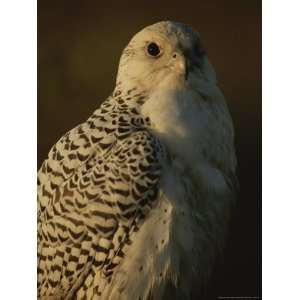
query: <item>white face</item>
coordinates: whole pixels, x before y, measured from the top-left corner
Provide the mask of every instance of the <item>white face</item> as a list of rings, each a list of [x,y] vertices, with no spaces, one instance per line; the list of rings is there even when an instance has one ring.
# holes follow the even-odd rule
[[[190,28],[183,24],[171,22],[161,22],[147,27],[135,35],[125,49],[121,57],[117,81],[132,86],[137,85],[142,88],[145,92],[151,93],[153,90],[170,88],[175,89],[183,89],[193,84],[193,82],[200,80],[214,82],[215,78],[214,71],[209,62],[200,41],[199,35]]]
[[[137,107],[141,114],[151,120],[151,128],[160,139],[175,153],[180,153],[191,165],[206,153],[220,161],[220,157],[226,157],[228,161],[232,152],[232,124],[223,96],[216,83],[215,73],[201,45],[199,35],[186,25],[172,22],[160,22],[144,29],[135,35],[125,49],[120,60],[117,82],[123,90],[138,89],[137,93],[142,93],[147,97],[143,104],[127,101]]]

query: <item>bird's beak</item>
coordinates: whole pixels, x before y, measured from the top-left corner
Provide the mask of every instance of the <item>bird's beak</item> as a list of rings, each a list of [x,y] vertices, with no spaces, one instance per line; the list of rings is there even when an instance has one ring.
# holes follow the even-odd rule
[[[189,71],[190,65],[189,67],[189,62],[186,58],[184,54],[177,52],[173,54],[173,58],[175,61],[176,68],[179,72],[181,74],[184,76],[185,80],[187,80],[189,75]]]

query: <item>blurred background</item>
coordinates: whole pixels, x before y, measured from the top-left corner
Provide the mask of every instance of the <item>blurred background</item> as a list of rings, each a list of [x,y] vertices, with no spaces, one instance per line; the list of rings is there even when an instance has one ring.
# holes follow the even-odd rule
[[[120,53],[134,33],[146,26],[161,20],[175,20],[189,24],[200,33],[210,58],[217,72],[219,83],[226,97],[234,121],[236,134],[236,148],[239,165],[238,174],[240,182],[239,200],[231,224],[231,229],[223,259],[218,262],[208,290],[207,299],[211,300],[220,297],[261,297],[261,1],[253,0],[215,0],[183,1],[157,0],[141,1],[133,0],[129,2],[121,1],[46,1],[38,0],[38,155],[37,162],[39,167],[53,144],[67,131],[76,125],[86,120],[89,116],[113,90]]]

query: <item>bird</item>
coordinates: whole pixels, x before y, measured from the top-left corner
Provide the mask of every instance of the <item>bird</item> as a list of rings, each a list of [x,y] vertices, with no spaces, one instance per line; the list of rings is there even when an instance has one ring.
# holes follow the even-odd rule
[[[134,35],[122,52],[113,92],[92,114],[88,119],[62,136],[52,148],[38,171],[37,201],[37,287],[38,299],[135,300],[192,299],[194,287],[205,290],[217,259],[223,252],[231,214],[237,197],[238,185],[233,122],[224,96],[217,82],[216,74],[198,32],[188,25],[173,21],[162,21],[146,27]]]

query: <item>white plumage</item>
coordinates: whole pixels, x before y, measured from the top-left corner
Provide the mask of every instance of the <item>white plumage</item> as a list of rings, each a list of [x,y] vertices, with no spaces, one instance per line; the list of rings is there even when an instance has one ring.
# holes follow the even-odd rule
[[[39,247],[38,286],[40,299],[99,299],[103,300],[168,299],[190,299],[193,281],[204,287],[211,273],[214,261],[224,243],[230,211],[235,195],[236,180],[235,175],[236,161],[233,139],[233,125],[223,96],[217,85],[215,73],[202,46],[198,34],[184,24],[173,22],[161,22],[146,28],[134,36],[122,54],[115,91],[88,120],[65,135],[51,150],[39,173],[38,195],[39,199],[38,224]]]

